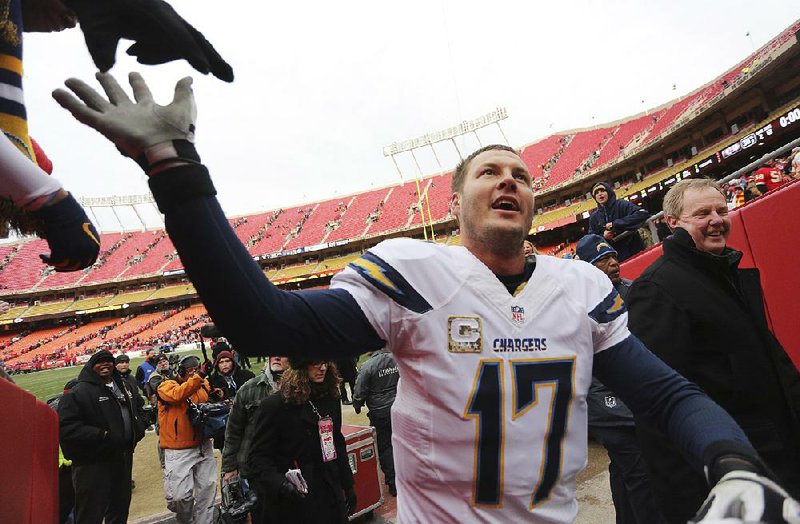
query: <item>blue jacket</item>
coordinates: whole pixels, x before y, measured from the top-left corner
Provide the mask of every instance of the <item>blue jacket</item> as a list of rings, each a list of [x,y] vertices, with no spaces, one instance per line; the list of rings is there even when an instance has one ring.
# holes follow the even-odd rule
[[[600,184],[606,188],[609,198],[605,205],[599,205],[589,218],[589,229],[591,233],[603,235],[607,223],[612,223],[614,237],[626,231],[634,232],[621,240],[609,242],[618,253],[620,263],[646,248],[636,230],[643,225],[650,216],[648,211],[634,204],[624,200],[617,200],[616,194],[609,184],[604,182]]]

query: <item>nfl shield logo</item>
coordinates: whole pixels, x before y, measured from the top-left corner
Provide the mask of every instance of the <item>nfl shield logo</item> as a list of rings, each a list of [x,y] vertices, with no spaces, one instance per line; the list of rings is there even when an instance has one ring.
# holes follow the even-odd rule
[[[523,323],[525,319],[524,314],[524,308],[520,306],[511,306],[511,316],[512,320],[516,323]]]
[[[617,406],[616,396],[613,396],[609,395],[604,397],[605,405],[609,408],[613,408]]]

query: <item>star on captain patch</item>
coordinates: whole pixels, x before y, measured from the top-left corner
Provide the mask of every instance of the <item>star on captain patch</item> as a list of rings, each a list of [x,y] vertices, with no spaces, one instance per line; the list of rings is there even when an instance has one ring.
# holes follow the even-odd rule
[[[518,306],[514,305],[516,306],[511,306],[511,317],[512,321],[518,324],[522,324],[525,320],[524,308],[522,306]]]

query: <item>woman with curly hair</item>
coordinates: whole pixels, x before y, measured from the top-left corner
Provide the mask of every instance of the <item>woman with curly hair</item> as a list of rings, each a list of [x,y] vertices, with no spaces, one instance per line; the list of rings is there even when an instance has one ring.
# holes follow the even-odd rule
[[[344,438],[341,432],[342,415],[339,400],[339,385],[341,380],[334,364],[330,362],[290,359],[290,368],[283,373],[279,390],[261,403],[256,416],[255,434],[249,457],[249,469],[254,472],[250,479],[263,503],[264,513],[253,520],[262,524],[291,522],[304,523],[346,523],[348,514],[352,513],[356,504],[352,473],[349,465]],[[299,469],[307,485],[306,492],[288,480],[286,471]]]

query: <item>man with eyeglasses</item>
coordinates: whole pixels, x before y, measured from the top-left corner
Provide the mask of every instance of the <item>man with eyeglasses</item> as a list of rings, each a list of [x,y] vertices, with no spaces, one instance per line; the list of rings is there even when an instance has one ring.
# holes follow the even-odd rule
[[[674,233],[663,242],[664,253],[633,283],[627,298],[630,318],[630,328],[658,357],[701,388],[734,417],[783,487],[796,498],[800,495],[800,375],[767,325],[758,269],[738,269],[743,254],[727,245],[732,226],[724,194],[716,182],[708,179],[688,179],[675,184],[665,196],[663,206],[667,223]],[[645,420],[637,418],[643,455],[650,465],[651,483],[661,510],[671,522],[686,522],[709,492],[703,474],[694,469],[664,435]]]

